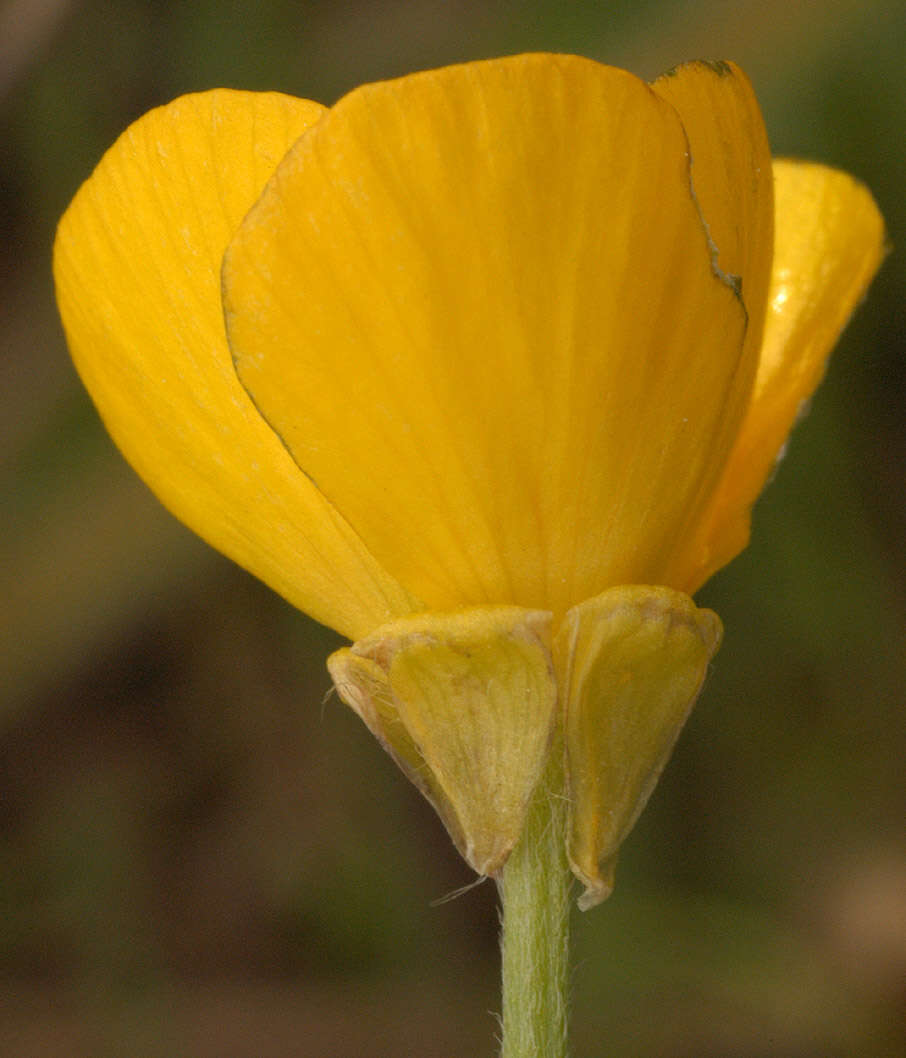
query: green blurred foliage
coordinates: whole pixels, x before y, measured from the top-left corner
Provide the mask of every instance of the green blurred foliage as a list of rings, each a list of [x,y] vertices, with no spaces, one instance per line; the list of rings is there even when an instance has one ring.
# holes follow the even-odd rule
[[[121,129],[150,107],[201,87],[273,88],[329,102],[357,83],[449,62],[532,49],[574,51],[651,76],[687,57],[733,57],[754,78],[775,149],[848,167],[876,191],[895,246],[906,244],[906,140],[900,127],[906,106],[906,10],[895,0],[731,0],[580,3],[575,0],[226,1],[171,4],[155,0],[9,0],[0,11],[0,255],[4,646],[0,682],[0,1053],[9,1058],[186,1058],[493,1054],[497,917],[490,883],[435,908],[430,902],[470,880],[437,821],[329,688],[322,660],[339,642],[208,549],[164,513],[112,448],[70,366],[53,306],[48,257],[56,218]],[[708,685],[659,788],[623,854],[616,893],[605,906],[574,919],[576,1056],[890,1056],[906,1053],[905,623],[906,265],[895,251],[840,346],[825,382],[756,513],[753,546],[700,593],[728,627]]]

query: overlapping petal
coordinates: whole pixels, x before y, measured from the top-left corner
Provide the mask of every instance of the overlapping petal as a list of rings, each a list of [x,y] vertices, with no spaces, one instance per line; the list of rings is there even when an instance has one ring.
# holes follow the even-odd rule
[[[416,608],[413,599],[379,566],[347,524],[297,468],[237,381],[225,339],[220,294],[221,258],[231,235],[294,140],[324,113],[320,105],[275,94],[216,91],[182,98],[145,116],[126,131],[79,192],[60,224],[54,262],[58,301],[73,358],[111,434],[133,466],[172,511],[199,534],[311,615],[355,638],[388,619]]]
[[[760,346],[772,258],[774,211],[770,148],[760,111],[751,84],[743,72],[732,62],[691,62],[678,67],[654,82],[651,88],[678,111],[689,141],[693,188],[707,225],[715,266],[738,283],[749,319],[746,341],[756,347]],[[754,371],[754,357],[744,365]]]
[[[530,55],[436,71],[357,89],[338,104],[292,149],[236,236],[225,259],[225,300],[229,338],[242,382],[306,473],[349,520],[386,568],[432,609],[482,602],[510,602],[562,612],[612,583],[660,582],[666,555],[693,502],[728,448],[734,410],[749,373],[741,363],[746,314],[731,284],[712,265],[711,245],[690,182],[687,138],[675,109],[632,75],[575,57]]]
[[[670,572],[668,582],[691,593],[744,548],[748,541],[752,507],[770,475],[801,408],[821,380],[828,355],[882,261],[885,250],[884,222],[868,189],[846,173],[816,164],[782,160],[774,162],[776,224],[775,246],[766,320],[756,380],[747,414],[718,487]]]

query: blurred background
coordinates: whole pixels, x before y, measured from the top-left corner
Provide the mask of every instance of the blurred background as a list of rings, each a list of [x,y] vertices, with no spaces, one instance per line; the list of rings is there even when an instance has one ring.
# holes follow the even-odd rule
[[[493,1055],[498,1006],[495,891],[490,883],[437,907],[432,902],[471,880],[434,816],[329,688],[323,658],[341,643],[193,537],[160,507],[108,441],[68,359],[53,301],[49,257],[55,223],[80,183],[126,124],[183,92],[217,86],[280,90],[329,103],[358,83],[452,62],[528,50],[574,51],[651,77],[686,58],[735,58],[754,80],[775,151],[814,158],[852,170],[875,190],[896,248],[906,246],[905,7],[897,0],[616,0],[610,3],[482,0],[203,0],[8,0],[0,6],[0,484],[4,514],[0,577],[0,1053],[6,1058],[269,1058]],[[575,921],[574,1037],[576,1058],[888,1056],[906,1055],[906,574],[902,546],[906,524],[906,263],[894,251],[839,347],[826,380],[756,514],[752,547],[699,594],[726,622],[726,642],[659,789],[623,852],[614,897]]]

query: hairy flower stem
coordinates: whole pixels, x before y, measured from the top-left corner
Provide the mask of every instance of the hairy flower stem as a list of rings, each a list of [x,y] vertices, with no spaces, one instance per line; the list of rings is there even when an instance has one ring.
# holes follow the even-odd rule
[[[566,1058],[568,1051],[569,914],[571,878],[565,852],[566,813],[567,804],[564,792],[562,754],[558,740],[552,751],[546,774],[538,785],[522,836],[505,865],[498,880],[502,912],[502,1058]]]

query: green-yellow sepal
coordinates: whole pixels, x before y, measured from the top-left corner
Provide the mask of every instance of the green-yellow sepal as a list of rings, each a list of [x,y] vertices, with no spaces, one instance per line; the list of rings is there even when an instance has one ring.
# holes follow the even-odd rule
[[[545,765],[558,701],[550,649],[551,614],[508,606],[475,608],[448,614],[423,614],[386,624],[373,635],[333,654],[327,664],[340,696],[358,714],[407,775],[434,806],[463,857],[481,875],[494,875],[501,867],[521,834],[530,798]]]
[[[564,835],[571,869],[585,888],[578,905],[587,909],[610,895],[617,850],[645,805],[699,691],[722,633],[719,618],[681,593],[662,587],[615,587],[570,610],[551,640],[552,614],[510,606],[478,607],[447,614],[424,613],[392,622],[329,659],[328,666],[341,698],[351,706],[437,811],[463,857],[482,876],[497,874],[521,835],[531,797],[545,767],[551,745],[564,746],[566,783],[561,795],[569,799],[569,831]],[[556,725],[562,725],[562,738],[551,739]]]
[[[714,612],[696,608],[689,596],[662,587],[631,586],[613,588],[569,611],[553,644],[564,703],[567,787],[570,804],[568,854],[573,873],[586,887],[578,905],[585,910],[610,895],[617,851],[647,802],[703,683],[709,661],[719,646],[723,626]]]

